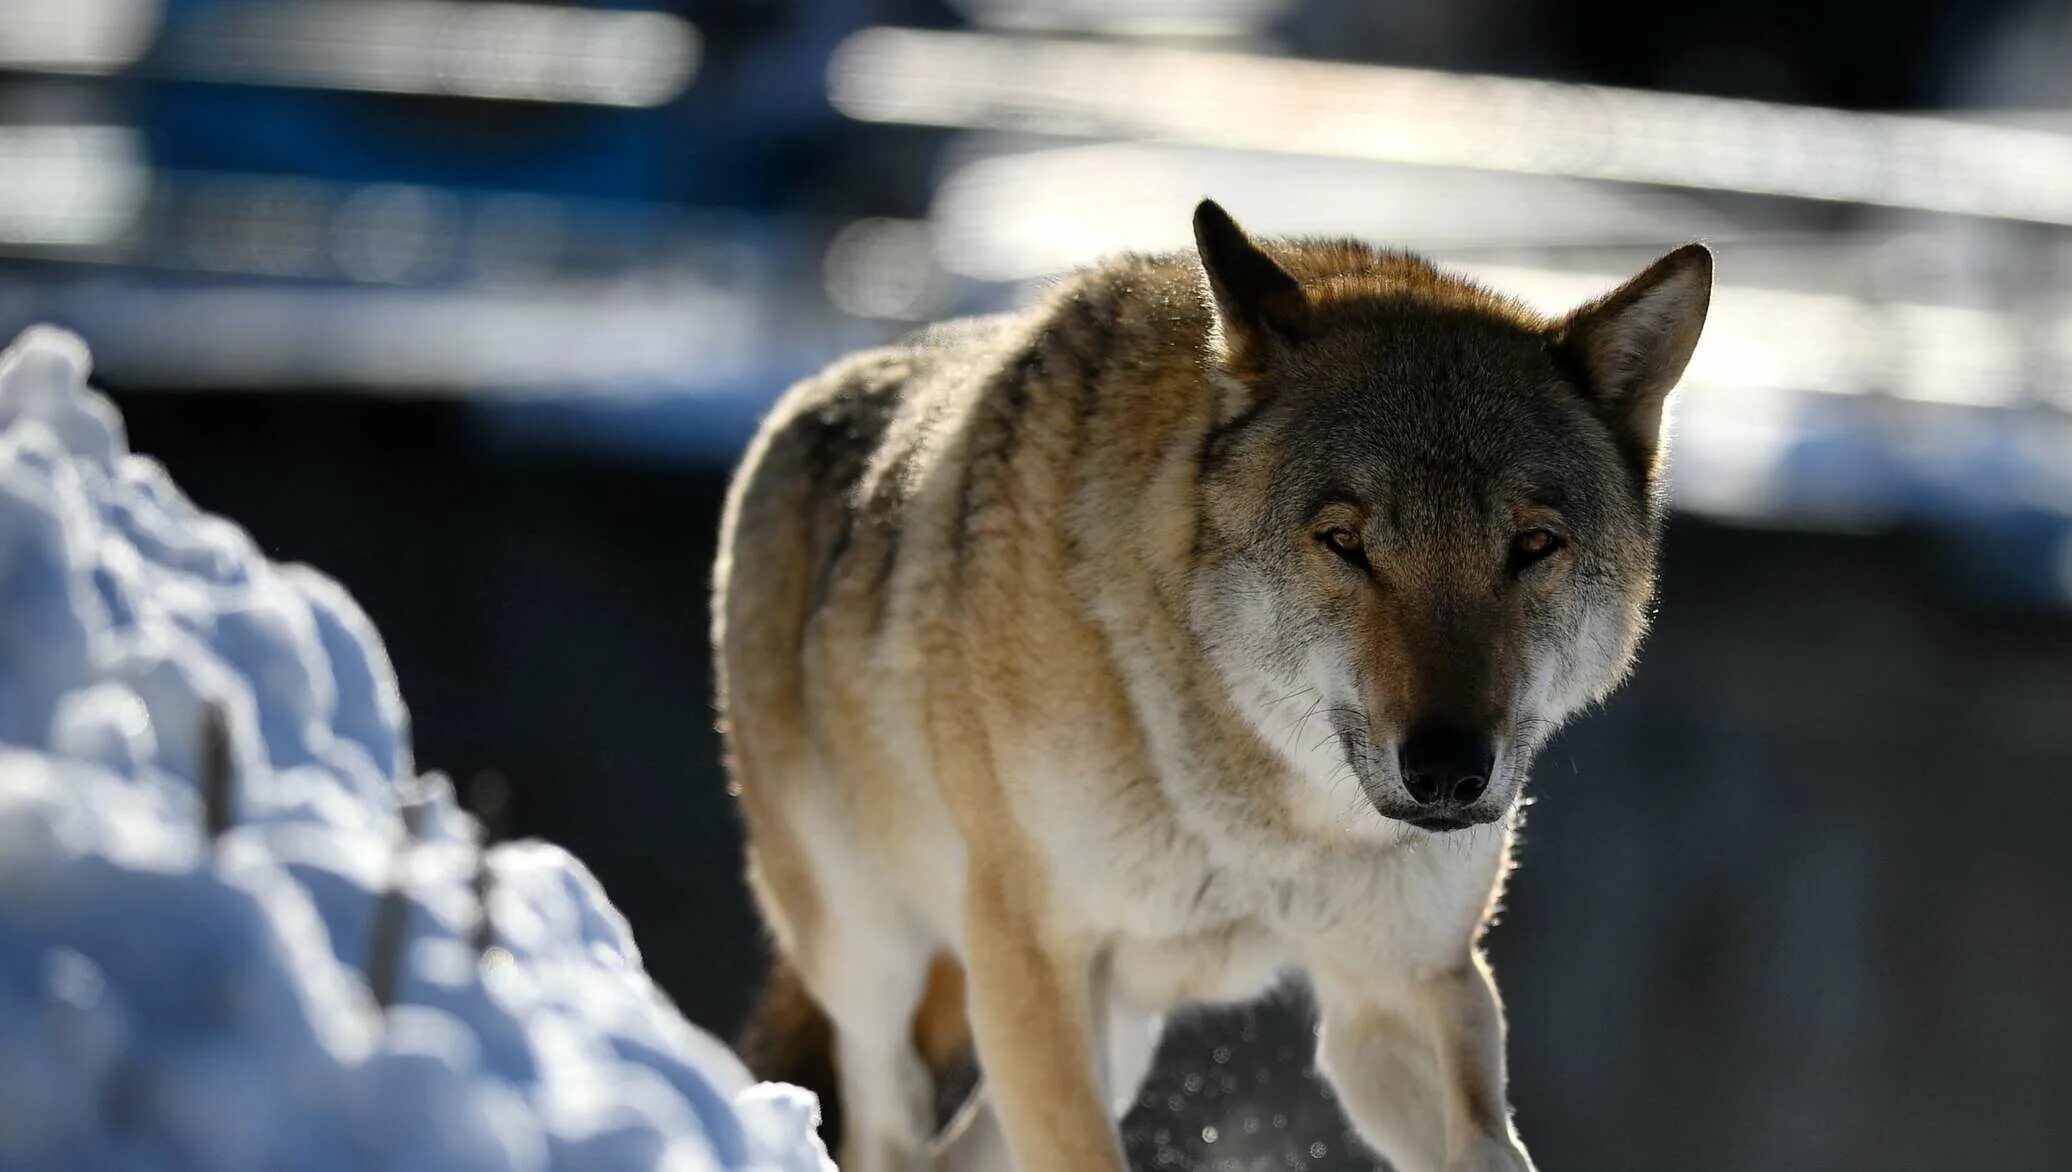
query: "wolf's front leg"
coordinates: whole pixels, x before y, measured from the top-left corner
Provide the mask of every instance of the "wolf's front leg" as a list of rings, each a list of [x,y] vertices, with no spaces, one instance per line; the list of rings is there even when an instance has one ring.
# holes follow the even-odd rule
[[[972,1025],[989,1097],[1018,1172],[1126,1172],[1120,1145],[1104,1097],[1096,1051],[1091,956],[1049,943],[1024,893],[998,878],[974,873],[966,901],[966,960]]]
[[[1512,1127],[1505,1095],[1504,1030],[1501,1007],[1489,970],[1478,953],[1471,953],[1457,971],[1382,990],[1330,973],[1313,973],[1323,1017],[1318,1062],[1362,1137],[1404,1172],[1531,1172],[1532,1165]]]

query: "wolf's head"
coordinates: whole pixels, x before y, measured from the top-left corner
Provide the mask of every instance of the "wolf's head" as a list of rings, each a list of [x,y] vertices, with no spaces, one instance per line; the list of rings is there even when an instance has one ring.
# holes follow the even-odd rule
[[[1207,342],[1223,408],[1205,455],[1191,621],[1238,706],[1304,779],[1315,809],[1346,817],[1365,807],[1431,831],[1498,821],[1514,802],[1533,754],[1564,718],[1610,691],[1626,673],[1644,629],[1658,550],[1664,406],[1697,342],[1709,302],[1712,257],[1701,244],[1676,249],[1611,294],[1552,321],[1411,258],[1347,243],[1294,243],[1261,249],[1213,202],[1201,204],[1194,225],[1214,327]]]

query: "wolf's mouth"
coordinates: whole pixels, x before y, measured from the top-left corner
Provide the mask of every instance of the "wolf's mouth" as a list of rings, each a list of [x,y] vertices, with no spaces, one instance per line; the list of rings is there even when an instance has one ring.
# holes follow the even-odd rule
[[[1435,815],[1406,819],[1409,824],[1420,829],[1437,833],[1450,832],[1468,828],[1478,824],[1468,819]]]

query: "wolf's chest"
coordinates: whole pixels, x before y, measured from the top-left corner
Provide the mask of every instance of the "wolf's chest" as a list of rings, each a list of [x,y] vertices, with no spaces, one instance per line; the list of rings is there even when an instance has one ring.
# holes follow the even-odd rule
[[[1280,972],[1324,958],[1358,971],[1434,971],[1456,962],[1486,910],[1505,851],[1500,831],[1452,842],[1396,846],[1320,843],[1300,859],[1276,851],[1219,849],[1169,823],[1089,824],[1056,873],[1060,893],[1070,902],[1082,927],[1110,944],[1119,989],[1148,1006],[1243,999],[1262,991]]]
[[[1155,1012],[1186,1003],[1240,1001],[1259,995],[1279,976],[1322,952],[1424,951],[1417,931],[1405,931],[1417,917],[1414,910],[1382,907],[1383,887],[1377,876],[1337,874],[1328,865],[1288,876],[1213,864],[1179,851],[1164,855],[1165,866],[1154,874],[1149,866],[1109,886],[1109,899],[1088,913],[1108,945],[1114,987],[1125,1000]]]

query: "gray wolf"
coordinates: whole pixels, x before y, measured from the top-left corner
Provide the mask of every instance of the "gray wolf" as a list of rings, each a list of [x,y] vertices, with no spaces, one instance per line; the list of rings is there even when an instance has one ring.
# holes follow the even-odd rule
[[[1622,681],[1643,635],[1658,555],[1666,403],[1697,342],[1711,295],[1711,253],[1687,244],[1598,300],[1551,319],[1414,257],[1348,241],[1253,241],[1215,203],[1201,204],[1194,253],[1122,257],[1066,279],[1027,312],[950,323],[841,362],[783,395],[731,483],[716,571],[714,630],[724,737],[749,841],[748,878],[781,958],[773,1011],[757,1024],[757,1053],[832,1047],[848,1172],[912,1172],[927,1162],[933,1064],[969,1036],[999,1133],[1020,1172],[1121,1172],[1114,1116],[1146,1072],[1162,1015],[1178,1006],[1251,997],[1287,972],[1307,977],[1322,1016],[1318,1061],[1361,1136],[1402,1170],[1530,1168],[1506,1103],[1502,1008],[1478,939],[1501,891],[1528,763],[1555,727]]]

